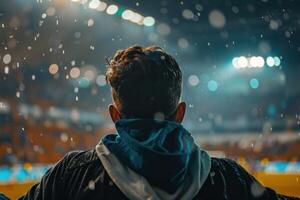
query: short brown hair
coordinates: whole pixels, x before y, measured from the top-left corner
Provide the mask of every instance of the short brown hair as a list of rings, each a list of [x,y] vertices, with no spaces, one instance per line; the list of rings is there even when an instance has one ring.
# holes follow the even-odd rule
[[[172,116],[176,109],[180,99],[182,87],[182,73],[180,67],[172,56],[168,54],[159,47],[153,46],[144,48],[140,46],[133,46],[126,49],[118,50],[108,65],[108,68],[106,74],[106,80],[111,86],[113,99],[122,117],[127,118],[153,118],[156,113],[162,113],[167,119]]]

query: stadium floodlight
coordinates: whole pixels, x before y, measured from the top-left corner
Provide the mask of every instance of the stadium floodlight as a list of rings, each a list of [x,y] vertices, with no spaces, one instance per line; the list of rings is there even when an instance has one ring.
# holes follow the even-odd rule
[[[107,5],[106,3],[101,1],[97,9],[97,10],[102,12],[103,11],[106,9]]]
[[[242,56],[238,58],[238,62],[237,62],[240,68],[246,68],[248,65],[248,61],[246,57]]]
[[[238,68],[236,69],[240,68],[238,64],[238,57],[234,57],[232,60],[232,66],[233,64],[234,68]]]
[[[140,25],[148,26],[152,26],[155,24],[155,20],[153,17],[149,16],[145,17],[141,14],[128,9],[123,8],[113,4],[109,5],[103,1],[97,0],[91,0],[88,5],[88,6],[90,9],[94,9],[101,12],[106,10],[106,13],[109,15],[118,15],[119,17],[119,12],[122,19],[127,20],[133,23]],[[72,2],[79,3],[83,4],[88,3],[88,0],[69,0]],[[125,10],[124,12],[122,11]]]
[[[266,62],[269,67],[273,67],[275,63],[274,60],[274,58],[269,56],[268,58],[267,56]]]
[[[118,10],[118,6],[111,4],[113,5],[108,6],[106,10],[106,13],[110,15],[112,15],[116,14]]]
[[[249,59],[249,65],[250,63],[249,67],[258,67],[258,61],[257,57],[253,56]]]
[[[258,67],[262,68],[265,64],[265,61],[263,57],[259,56],[255,59],[257,59],[257,67]]]
[[[280,66],[281,62],[280,58],[276,56],[274,57],[273,58],[275,67],[276,66]]]
[[[255,56],[249,57],[242,56],[238,57],[234,57],[232,60],[232,63],[233,67],[237,69],[244,68],[262,68],[266,65],[270,67],[276,66],[280,66],[281,62],[280,58],[276,56],[274,57],[272,57],[270,56],[265,59],[261,56]]]
[[[89,8],[93,9],[97,9],[100,4],[100,1],[98,0],[92,0],[91,2],[90,0],[89,7]]]
[[[133,17],[134,13],[134,12],[128,9],[126,10],[122,13],[122,18],[125,20],[129,20]]]
[[[142,22],[143,18],[140,14],[136,13],[134,13],[130,20],[131,21],[138,24],[141,22]]]
[[[153,17],[149,16],[144,18],[143,23],[145,26],[149,26],[149,27],[154,25],[155,23],[155,19]]]

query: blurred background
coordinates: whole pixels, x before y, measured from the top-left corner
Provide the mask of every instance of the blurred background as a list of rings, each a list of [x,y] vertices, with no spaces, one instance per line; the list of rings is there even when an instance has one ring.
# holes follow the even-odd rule
[[[182,99],[187,103],[187,114],[183,125],[193,134],[196,141],[213,156],[234,158],[264,184],[274,188],[279,193],[300,196],[300,2],[295,0],[165,0],[137,1],[121,0],[11,0],[1,1],[0,10],[0,190],[13,198],[20,196],[34,183],[38,181],[49,167],[59,160],[67,152],[74,149],[92,149],[103,135],[116,132],[108,115],[107,107],[111,102],[110,89],[105,80],[106,62],[117,49],[137,44],[145,46],[158,45],[174,56],[182,68],[184,75],[184,90]]]

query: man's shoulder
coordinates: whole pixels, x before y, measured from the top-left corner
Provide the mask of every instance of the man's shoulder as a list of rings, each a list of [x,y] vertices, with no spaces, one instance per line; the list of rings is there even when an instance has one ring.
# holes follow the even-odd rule
[[[224,199],[225,195],[229,199],[243,199],[248,194],[247,189],[248,184],[249,184],[245,178],[244,169],[237,163],[233,160],[226,158],[219,158],[211,157],[211,167],[209,175],[207,178],[198,195],[195,199]]]
[[[73,171],[75,169],[81,168],[85,168],[92,164],[96,163],[100,165],[101,163],[98,157],[95,149],[90,149],[92,150],[84,150],[86,151],[80,150],[76,150],[68,152],[64,157],[61,162],[64,166],[67,172]]]
[[[211,184],[218,183],[217,185],[221,187],[226,187],[235,185],[244,186],[248,184],[246,177],[249,175],[243,167],[233,160],[228,158],[220,158],[212,157],[211,160],[211,165],[209,182],[213,181],[212,182]]]
[[[220,158],[212,157],[211,160],[211,173],[213,173],[213,175],[217,175],[218,174],[222,176],[222,180],[223,179],[230,182],[241,182],[245,184],[245,181],[244,176],[248,176],[249,175],[247,171],[239,164],[235,161],[231,159],[227,158]]]
[[[212,169],[227,170],[239,170],[241,167],[237,162],[231,159],[227,158],[223,158],[211,157],[211,165]]]

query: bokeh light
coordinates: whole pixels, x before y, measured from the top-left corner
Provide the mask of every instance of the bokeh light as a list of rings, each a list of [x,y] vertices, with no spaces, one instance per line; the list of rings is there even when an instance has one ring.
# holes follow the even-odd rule
[[[269,57],[271,56],[267,57],[266,62],[269,67],[273,67],[275,63],[273,57]]]
[[[79,87],[84,88],[85,88],[89,87],[90,83],[90,81],[85,77],[81,77],[78,82],[79,86]]]
[[[238,59],[238,57],[234,57],[232,60],[232,65],[236,68],[240,68],[238,62],[239,57]]]
[[[240,57],[239,57],[237,62],[240,67],[243,68],[247,67],[248,63],[248,61],[246,57],[242,56]]]
[[[105,75],[99,75],[98,77],[97,75],[96,81],[97,85],[101,87],[101,86],[105,86],[106,84],[106,79]]]
[[[157,31],[162,35],[169,35],[171,31],[171,29],[169,25],[165,23],[160,23],[157,27]]]
[[[276,56],[272,59],[274,59],[274,65],[276,66],[280,66],[281,62],[280,58]]]
[[[194,15],[194,13],[189,9],[184,9],[182,13],[182,16],[186,19],[193,19]]]
[[[50,74],[54,75],[55,74],[58,72],[59,68],[57,64],[52,64],[48,67],[50,68],[48,69]]]
[[[114,5],[111,5],[107,7],[106,12],[107,14],[112,15],[116,14],[118,11],[118,6]]]
[[[266,65],[265,64],[270,67],[273,67],[275,64],[275,60],[273,59],[276,59],[276,66],[278,66],[280,65],[280,61],[279,57],[270,57],[270,56],[265,59],[261,56],[253,56],[249,57],[241,56],[239,57],[235,57],[232,59],[232,63],[233,67],[237,69],[244,68],[262,68]]]
[[[249,83],[251,88],[253,89],[257,89],[259,87],[259,83],[258,79],[254,78],[252,78]]]
[[[9,54],[5,54],[3,57],[3,63],[5,64],[9,64],[11,61],[11,55]]]
[[[54,16],[56,12],[56,9],[53,7],[49,7],[46,11],[47,16]]]
[[[197,86],[198,85],[200,80],[199,80],[198,76],[194,75],[190,75],[188,79],[188,83],[192,86]]]
[[[124,20],[129,20],[133,18],[134,14],[134,12],[128,9],[126,10],[121,14],[123,15],[121,15]]]
[[[7,66],[4,67],[4,72],[5,74],[9,74],[9,67]]]
[[[92,27],[94,24],[94,20],[93,19],[89,19],[87,23],[88,27]]]
[[[210,91],[215,92],[218,88],[218,84],[215,80],[211,80],[209,81],[207,86]]]
[[[133,15],[130,20],[131,21],[138,24],[142,25],[143,23],[143,16],[138,13],[133,13]]]
[[[125,20],[131,21],[131,22],[139,25],[152,26],[155,24],[155,20],[152,16],[145,17],[141,14],[128,9],[123,10],[125,9],[122,7],[114,4],[108,5],[106,2],[98,0],[92,0],[88,2],[88,0],[71,0],[69,1],[79,3],[83,4],[86,4],[87,2],[90,9],[96,9],[96,10],[101,12],[106,10],[107,15],[115,15],[120,16]],[[51,9],[49,11],[52,17],[55,13],[55,9],[52,7],[49,8]],[[89,27],[92,26],[91,23],[87,23]],[[47,16],[45,13],[45,17]],[[139,4],[138,2],[137,5]]]
[[[260,68],[264,66],[265,65],[265,61],[263,57],[259,56],[256,58],[257,62],[257,67],[261,67]]]
[[[209,14],[209,23],[210,23],[212,27],[220,29],[224,27],[226,24],[226,19],[224,15],[221,11],[217,10],[212,10]]]
[[[100,1],[98,0],[92,0],[91,2],[90,0],[89,7],[89,8],[93,9],[97,9],[100,4]]]
[[[143,24],[146,26],[153,26],[155,23],[155,19],[153,17],[149,16],[147,17],[145,17],[143,21]]]
[[[178,46],[182,49],[186,49],[189,45],[188,40],[185,38],[179,38],[178,41]]]
[[[74,79],[79,77],[80,75],[80,69],[76,67],[73,67],[70,71],[70,73],[69,73],[72,79],[73,77]]]
[[[256,56],[252,56],[249,60],[250,67],[257,67],[258,65],[257,57]]]
[[[95,72],[91,70],[86,70],[84,73],[84,77],[90,81],[93,81],[96,77],[95,76]]]
[[[101,12],[105,10],[107,6],[107,3],[101,1],[98,7],[97,6],[97,10]]]

